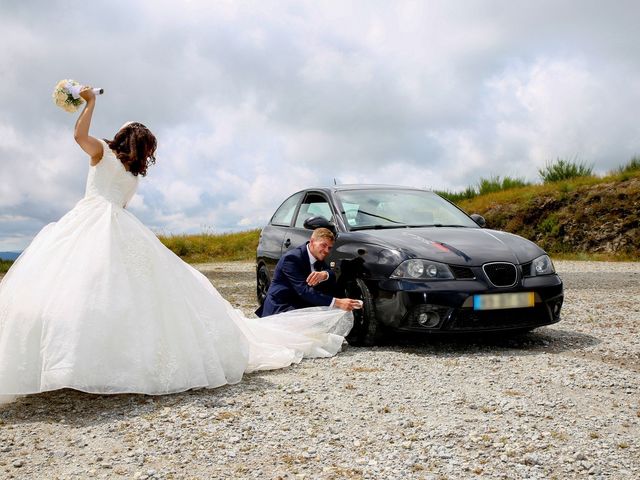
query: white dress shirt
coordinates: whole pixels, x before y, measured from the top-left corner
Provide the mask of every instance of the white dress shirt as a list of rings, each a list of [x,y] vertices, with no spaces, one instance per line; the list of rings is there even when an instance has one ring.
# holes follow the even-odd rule
[[[308,243],[306,247],[308,253],[311,270],[312,272],[315,271],[314,264],[318,260],[314,257],[309,248],[309,247]],[[334,297],[331,302],[330,307],[334,307],[335,301],[335,297]],[[328,280],[329,276],[329,274],[325,280],[321,280],[320,283],[324,281]]]

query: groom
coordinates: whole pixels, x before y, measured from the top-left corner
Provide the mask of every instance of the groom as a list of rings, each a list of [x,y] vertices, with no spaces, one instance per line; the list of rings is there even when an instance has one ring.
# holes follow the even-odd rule
[[[313,231],[309,242],[289,251],[282,256],[276,266],[273,278],[262,306],[255,312],[257,316],[263,317],[290,310],[314,306],[331,306],[350,311],[356,308],[361,308],[361,303],[357,300],[346,298],[334,298],[332,294],[336,284],[335,274],[324,261],[333,246],[335,238],[333,233],[325,228],[318,228]]]

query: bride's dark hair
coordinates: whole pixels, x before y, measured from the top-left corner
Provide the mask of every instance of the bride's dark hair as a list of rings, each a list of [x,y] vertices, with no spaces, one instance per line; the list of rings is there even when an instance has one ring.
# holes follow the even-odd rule
[[[157,146],[156,138],[146,126],[138,122],[132,122],[125,125],[117,132],[112,140],[104,140],[117,157],[134,176],[138,175],[145,176],[149,166],[155,163],[155,153]]]

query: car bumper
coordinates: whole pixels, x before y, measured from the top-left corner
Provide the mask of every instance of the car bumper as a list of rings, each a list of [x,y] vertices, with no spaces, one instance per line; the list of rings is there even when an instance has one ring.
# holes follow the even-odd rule
[[[557,275],[546,276],[524,278],[517,287],[507,288],[489,288],[486,283],[478,280],[462,280],[424,283],[387,279],[369,284],[374,294],[377,318],[385,326],[392,329],[402,331],[441,333],[450,332],[486,332],[530,329],[559,322],[563,300],[563,283]],[[488,294],[534,292],[534,305],[530,307],[487,310],[476,310],[473,306],[473,295]]]

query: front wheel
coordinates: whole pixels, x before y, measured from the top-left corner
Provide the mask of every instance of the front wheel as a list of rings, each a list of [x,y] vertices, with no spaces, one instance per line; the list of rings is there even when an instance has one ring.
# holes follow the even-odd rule
[[[257,299],[260,305],[264,303],[270,284],[270,280],[268,270],[266,266],[263,264],[258,267],[257,273],[257,280],[256,287]]]
[[[372,296],[368,288],[363,280],[359,278],[347,283],[346,293],[349,298],[358,299],[363,302],[363,308],[359,309],[353,310],[354,321],[354,325],[351,331],[347,337],[347,340],[350,344],[358,346],[369,346],[374,345],[379,338],[380,328],[376,318],[375,304]]]

